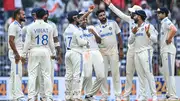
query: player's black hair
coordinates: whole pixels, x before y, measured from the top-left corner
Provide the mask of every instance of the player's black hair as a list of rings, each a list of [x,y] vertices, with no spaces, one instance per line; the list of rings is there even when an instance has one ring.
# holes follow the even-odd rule
[[[84,15],[82,14],[78,14],[78,19]]]
[[[16,9],[13,13],[13,18],[16,19],[17,15],[21,13],[19,12],[23,9],[20,8]]]
[[[99,13],[104,12],[106,11],[104,9],[100,9],[96,12],[96,16],[100,15],[99,14]]]
[[[42,8],[41,8],[37,10],[36,15],[37,19],[41,19],[45,16],[43,15],[46,15],[46,11]]]

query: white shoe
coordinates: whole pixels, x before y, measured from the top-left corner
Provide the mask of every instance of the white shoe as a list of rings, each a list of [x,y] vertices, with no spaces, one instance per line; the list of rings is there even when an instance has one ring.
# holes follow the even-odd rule
[[[139,96],[137,100],[136,98],[136,101],[147,101],[147,97],[141,96]]]
[[[107,101],[109,100],[105,97],[102,97],[100,101]]]
[[[116,99],[116,101],[121,101],[121,97],[119,96],[117,96]]]
[[[129,96],[123,96],[122,99],[122,101],[129,101]]]
[[[23,97],[19,98],[18,97],[17,101],[25,101],[27,100]]]
[[[178,98],[176,97],[170,97],[169,96],[168,101],[178,101]]]
[[[157,96],[153,96],[152,99],[152,101],[158,101]]]

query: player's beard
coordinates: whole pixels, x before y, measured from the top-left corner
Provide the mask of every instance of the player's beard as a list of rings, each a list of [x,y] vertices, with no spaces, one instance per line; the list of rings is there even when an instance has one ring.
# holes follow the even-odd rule
[[[21,18],[21,16],[19,20],[22,22],[25,22],[25,18]]]
[[[107,20],[108,19],[105,18],[101,19],[101,23],[105,23]]]
[[[137,24],[138,23],[138,19],[136,18],[134,18],[134,22]]]

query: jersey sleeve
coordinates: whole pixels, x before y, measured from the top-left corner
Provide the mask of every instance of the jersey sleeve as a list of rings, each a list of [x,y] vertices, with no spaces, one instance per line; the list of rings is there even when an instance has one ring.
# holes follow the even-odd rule
[[[158,32],[157,31],[152,24],[151,26],[150,24],[149,34],[150,32],[150,39],[153,43],[157,43]]]
[[[16,36],[17,29],[15,25],[13,23],[9,26],[8,31],[8,35],[11,36]]]
[[[58,31],[56,26],[53,22],[53,37],[57,37],[58,35]]]
[[[32,39],[31,32],[30,28],[27,28],[27,34],[26,35],[24,47],[22,57],[26,57],[26,55],[28,51],[29,47],[31,43],[31,39],[32,41],[31,37]]]
[[[166,23],[165,26],[165,28],[170,29],[172,25],[173,26],[175,25],[169,20],[168,20],[164,23]]]
[[[53,29],[50,25],[49,29],[50,27],[49,36],[49,47],[53,56],[55,56],[56,55],[54,43],[53,38]]]
[[[83,38],[83,35],[81,31],[76,31],[74,34],[76,38],[76,40],[79,46],[86,46],[88,43],[88,41]]]
[[[116,35],[117,34],[121,33],[121,31],[117,23],[117,22],[114,21],[114,25],[113,23],[115,30]]]
[[[129,23],[130,23],[131,19],[131,17],[125,14],[121,11],[118,9],[111,3],[109,6],[109,7],[116,15],[124,20]]]

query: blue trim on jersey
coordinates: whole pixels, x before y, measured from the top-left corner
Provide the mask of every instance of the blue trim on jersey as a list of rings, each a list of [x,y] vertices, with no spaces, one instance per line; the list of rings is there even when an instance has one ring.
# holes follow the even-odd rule
[[[110,33],[101,34],[100,36],[103,37],[109,36],[113,35],[111,31]]]
[[[18,74],[18,64],[16,64],[16,74]]]
[[[152,67],[151,60],[150,49],[148,49],[148,58],[149,66],[150,74],[152,71]]]
[[[168,53],[168,64],[169,72],[169,76],[172,76],[172,72],[171,61],[171,55],[172,54]]]
[[[82,73],[83,69],[83,56],[84,55],[80,54],[80,60],[81,58],[80,63],[80,73]]]

